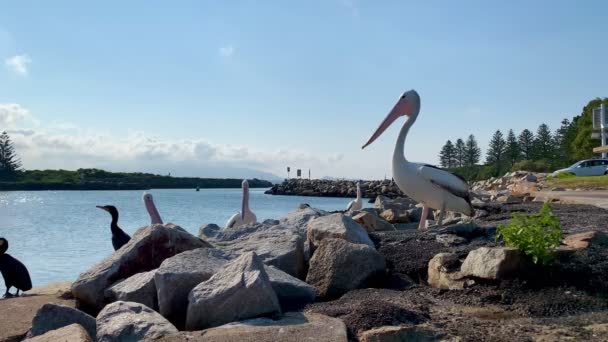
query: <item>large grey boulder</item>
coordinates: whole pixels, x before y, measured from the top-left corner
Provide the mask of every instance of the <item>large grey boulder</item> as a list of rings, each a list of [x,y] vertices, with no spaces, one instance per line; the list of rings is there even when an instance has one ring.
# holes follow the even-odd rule
[[[98,310],[102,308],[105,303],[104,290],[114,283],[138,273],[152,270],[159,267],[162,262],[167,258],[188,250],[204,247],[211,247],[208,243],[192,235],[181,228],[171,224],[161,225],[157,224],[141,228],[134,234],[129,242],[121,248],[87,271],[81,274],[72,285],[72,293],[78,301],[79,305]]]
[[[37,312],[32,321],[32,326],[27,335],[29,337],[33,337],[45,334],[50,331],[62,328],[73,324],[77,324],[83,327],[90,336],[96,336],[96,322],[95,318],[79,310],[66,306],[57,304],[47,303],[42,306]]]
[[[180,328],[184,326],[188,303],[188,296],[191,290],[200,283],[209,279],[226,264],[227,260],[225,255],[221,250],[214,248],[200,248],[181,253],[165,260],[157,270],[154,277],[158,296],[159,312],[176,326]]]
[[[493,248],[487,247],[482,247],[472,251],[468,254],[461,267],[461,274],[465,277],[474,277],[492,280],[510,278],[516,276],[518,271],[522,270],[525,265],[525,258],[523,253],[516,248],[498,247]]]
[[[381,212],[385,210],[392,209],[401,212],[415,207],[416,202],[409,198],[403,197],[391,199],[381,195],[376,197],[374,204],[374,208]]]
[[[161,338],[158,342],[179,342],[183,341],[200,342],[218,342],[241,341],[270,342],[282,341],[287,342],[313,341],[318,342],[347,342],[347,332],[345,324],[339,319],[315,313],[288,312],[281,319],[275,320],[268,318],[259,318],[231,323],[202,331],[188,332],[182,332]]]
[[[449,341],[460,341],[460,339],[445,338],[446,334],[431,325],[424,324],[422,325],[412,325],[390,326],[383,326],[359,333],[358,337],[360,342],[399,342],[403,341],[422,342]]]
[[[157,292],[154,280],[155,269],[151,271],[138,273],[113,285],[109,288],[105,290],[105,295],[109,302],[118,301],[126,301],[140,303],[156,310],[158,307],[157,296]]]
[[[104,342],[127,341],[140,341],[146,339],[150,339],[159,338],[165,335],[179,332],[173,325],[158,313],[146,306],[138,303],[118,301],[106,306],[99,314],[97,318],[97,342]]]
[[[274,266],[296,277],[303,278],[305,275],[306,264],[304,254],[304,237],[291,227],[283,225],[276,225],[263,230],[253,232],[231,241],[225,241],[217,245],[228,254],[231,258],[235,258],[247,252],[255,252],[266,264]]]
[[[254,252],[248,252],[230,262],[208,280],[200,284],[193,289],[188,298],[188,307],[186,325],[186,330],[197,330],[212,327],[239,320],[275,313],[281,313],[280,304],[261,260]]]
[[[208,224],[200,227],[199,230],[198,237],[204,240],[214,240],[221,231],[223,229],[216,224]]]
[[[386,265],[384,257],[372,247],[362,244],[351,243],[342,239],[336,239],[328,238],[322,240],[310,261],[310,265],[307,277],[306,282],[314,286],[321,297],[335,297],[345,293],[351,290],[363,287],[369,284],[377,276],[382,277],[386,269]]]
[[[301,306],[303,304],[314,302],[316,295],[316,291],[314,287],[308,284],[303,281],[292,276],[273,266],[266,266],[265,269],[269,277],[272,287],[278,298],[282,308],[292,308]]]
[[[93,341],[85,329],[80,325],[75,323],[64,327],[49,331],[41,335],[25,339],[24,341],[31,342],[91,342]]]
[[[301,204],[296,211],[290,213],[284,217],[280,219],[280,223],[289,226],[291,226],[298,230],[298,232],[304,235],[306,234],[307,226],[310,220],[318,217],[327,215],[327,212],[319,209],[313,208],[306,204]]]
[[[328,238],[338,238],[356,244],[364,244],[373,247],[375,246],[369,237],[367,231],[360,225],[351,218],[340,213],[337,213],[320,217],[312,220],[308,223],[307,234],[308,241],[313,247],[317,247],[322,240]]]

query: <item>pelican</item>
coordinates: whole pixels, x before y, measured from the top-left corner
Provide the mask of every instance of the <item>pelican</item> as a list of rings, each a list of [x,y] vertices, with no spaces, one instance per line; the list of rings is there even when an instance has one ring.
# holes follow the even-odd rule
[[[356,186],[357,190],[357,195],[356,199],[349,202],[347,206],[346,211],[351,211],[361,210],[363,202],[362,197],[360,186],[360,182],[357,182]]]
[[[151,224],[163,224],[163,222],[155,205],[153,199],[152,195],[146,192],[144,192],[143,197],[144,204],[147,211],[149,215],[151,220]]]
[[[372,143],[395,121],[402,116],[408,116],[407,120],[400,130],[394,150],[392,164],[392,171],[394,180],[398,186],[405,194],[423,205],[419,229],[425,229],[429,208],[441,210],[437,222],[440,226],[446,210],[456,211],[471,217],[474,211],[470,201],[469,190],[467,182],[458,176],[431,165],[410,162],[405,158],[404,151],[405,140],[409,130],[415,122],[420,111],[420,97],[414,89],[404,93],[399,99],[393,108],[367,142],[362,148],[364,148]]]
[[[249,205],[249,185],[247,180],[243,180],[242,185],[243,194],[242,201],[242,210],[233,215],[227,222],[225,228],[229,228],[251,223],[256,223],[257,219],[256,215],[250,210]]]
[[[112,219],[110,227],[111,228],[112,238],[111,237],[113,248],[114,246],[115,251],[119,249],[124,245],[130,240],[130,236],[121,229],[117,224],[119,215],[117,210],[115,206],[109,205],[104,206],[97,206],[97,208],[101,209],[109,213]]]

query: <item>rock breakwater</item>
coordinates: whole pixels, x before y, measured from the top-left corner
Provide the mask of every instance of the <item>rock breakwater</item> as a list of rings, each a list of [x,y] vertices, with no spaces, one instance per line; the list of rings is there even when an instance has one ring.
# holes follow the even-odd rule
[[[289,179],[280,184],[276,184],[270,189],[265,192],[266,194],[277,195],[309,196],[326,197],[356,197],[356,185],[357,181],[347,180],[319,180],[297,179]],[[404,195],[394,182],[390,180],[373,180],[371,181],[360,181],[361,189],[363,197],[373,199],[380,195],[390,198],[404,197]]]

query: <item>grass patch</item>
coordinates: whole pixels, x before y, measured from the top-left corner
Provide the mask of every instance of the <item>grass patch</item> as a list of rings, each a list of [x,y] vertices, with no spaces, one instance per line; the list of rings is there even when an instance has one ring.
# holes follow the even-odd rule
[[[554,177],[548,178],[545,185],[551,187],[576,188],[590,189],[603,188],[608,188],[608,175],[600,176],[594,176],[578,177],[570,175],[564,175],[563,177],[561,173]]]

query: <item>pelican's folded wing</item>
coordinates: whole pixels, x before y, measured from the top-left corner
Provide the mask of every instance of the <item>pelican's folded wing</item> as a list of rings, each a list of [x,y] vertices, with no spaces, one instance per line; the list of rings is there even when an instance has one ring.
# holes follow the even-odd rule
[[[436,185],[448,191],[456,196],[468,199],[469,197],[469,188],[467,182],[461,177],[431,165],[421,165],[418,169],[419,175]]]

